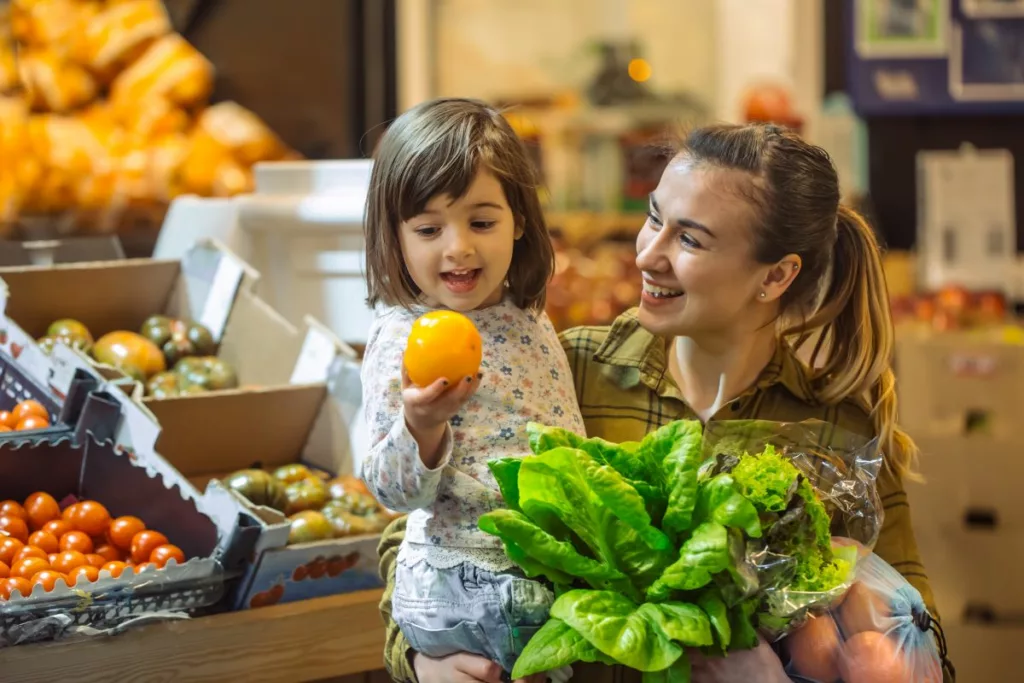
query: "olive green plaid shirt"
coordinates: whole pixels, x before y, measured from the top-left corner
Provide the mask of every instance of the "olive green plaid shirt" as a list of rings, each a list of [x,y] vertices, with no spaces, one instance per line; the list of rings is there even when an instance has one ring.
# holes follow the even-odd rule
[[[579,327],[563,332],[560,337],[572,369],[577,396],[588,434],[616,442],[641,440],[643,436],[669,422],[680,419],[698,419],[695,413],[687,406],[676,383],[669,374],[665,340],[651,334],[640,325],[633,310],[618,317],[611,326]],[[834,405],[824,405],[815,400],[809,386],[808,371],[787,345],[781,344],[753,387],[718,411],[710,420],[760,419],[784,422],[822,420],[825,428],[819,443],[828,445],[837,429],[871,438],[875,433],[866,409],[853,400]],[[900,479],[885,467],[877,483],[886,518],[874,551],[903,575],[920,592],[933,615],[937,614],[931,589],[917,550],[906,493]],[[395,562],[404,531],[404,516],[385,530],[380,546],[382,576],[388,580],[380,608],[387,624],[385,664],[396,681],[417,681],[409,660],[410,648],[390,616]],[[593,665],[574,666],[575,678],[596,683],[625,683],[641,679],[635,672]]]

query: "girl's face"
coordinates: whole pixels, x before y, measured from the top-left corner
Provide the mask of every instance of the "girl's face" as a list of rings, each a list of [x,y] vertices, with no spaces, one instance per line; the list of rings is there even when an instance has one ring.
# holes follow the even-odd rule
[[[496,304],[503,298],[506,277],[512,260],[514,241],[523,234],[517,226],[500,181],[487,170],[480,170],[465,194],[456,200],[446,195],[433,197],[427,204],[423,213],[403,222],[399,229],[400,244],[406,268],[428,305],[445,307],[459,311],[468,311]]]
[[[639,316],[640,324],[653,333],[663,337],[728,338],[764,325],[771,315],[759,296],[771,266],[758,263],[753,257],[751,233],[756,211],[740,190],[752,182],[748,175],[740,171],[718,169],[697,165],[684,157],[677,157],[667,167],[656,190],[651,194],[648,218],[637,238],[637,263],[644,280]]]

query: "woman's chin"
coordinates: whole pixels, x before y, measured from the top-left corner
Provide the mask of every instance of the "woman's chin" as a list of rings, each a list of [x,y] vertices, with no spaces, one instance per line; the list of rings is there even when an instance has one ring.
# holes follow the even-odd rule
[[[659,336],[676,336],[685,335],[687,326],[681,318],[683,306],[679,305],[666,306],[662,305],[651,305],[641,302],[637,314],[640,324],[648,331]],[[683,304],[674,300],[673,304]]]

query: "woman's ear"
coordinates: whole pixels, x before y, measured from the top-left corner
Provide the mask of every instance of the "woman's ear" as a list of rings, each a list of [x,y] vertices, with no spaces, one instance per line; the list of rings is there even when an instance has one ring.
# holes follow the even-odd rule
[[[769,268],[762,284],[759,300],[763,302],[776,301],[787,291],[799,273],[803,262],[798,255],[790,254]]]

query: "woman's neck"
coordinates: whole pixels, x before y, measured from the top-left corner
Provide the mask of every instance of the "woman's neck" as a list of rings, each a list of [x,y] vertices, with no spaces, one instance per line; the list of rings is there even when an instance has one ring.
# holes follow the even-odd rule
[[[737,340],[720,340],[715,343],[701,342],[689,337],[676,337],[668,343],[669,371],[679,387],[686,404],[706,423],[721,407],[741,394],[754,384],[774,355],[777,342],[774,326],[768,325]]]

